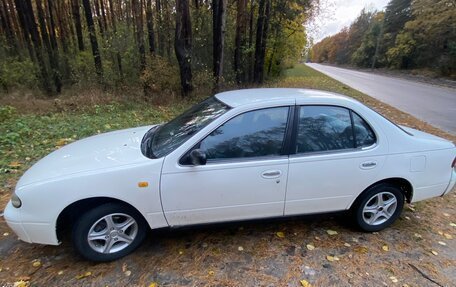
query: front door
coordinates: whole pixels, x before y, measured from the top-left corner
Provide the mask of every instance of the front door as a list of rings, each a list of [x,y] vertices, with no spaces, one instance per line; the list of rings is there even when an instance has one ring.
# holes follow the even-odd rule
[[[284,146],[290,107],[274,107],[246,112],[235,116],[213,131],[193,148],[203,151],[207,157],[207,163],[203,165],[192,166],[186,159],[189,153],[183,154],[178,163],[165,163],[161,180],[161,195],[163,207],[168,222],[171,226],[279,216],[283,216],[283,211],[288,171],[288,158]],[[168,156],[165,160],[177,160]]]

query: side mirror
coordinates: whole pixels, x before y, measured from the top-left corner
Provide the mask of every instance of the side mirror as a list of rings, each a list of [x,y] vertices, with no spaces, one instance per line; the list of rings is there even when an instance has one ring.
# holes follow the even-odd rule
[[[199,149],[195,149],[191,151],[189,155],[190,161],[193,165],[205,165],[207,162],[207,160],[205,152]]]

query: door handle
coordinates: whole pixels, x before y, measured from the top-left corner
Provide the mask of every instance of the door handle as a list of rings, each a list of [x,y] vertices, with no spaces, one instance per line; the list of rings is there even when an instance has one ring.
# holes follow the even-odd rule
[[[262,177],[267,179],[276,178],[280,177],[282,173],[280,170],[267,170],[269,171],[264,171],[261,175]]]
[[[371,169],[376,167],[377,163],[378,162],[372,161],[368,161],[370,162],[365,162],[361,164],[360,168],[363,169]]]

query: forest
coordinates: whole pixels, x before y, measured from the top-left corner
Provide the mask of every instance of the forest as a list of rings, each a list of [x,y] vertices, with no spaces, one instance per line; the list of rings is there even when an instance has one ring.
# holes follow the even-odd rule
[[[431,71],[438,75],[456,78],[456,0],[391,0],[387,5],[385,11],[369,11],[364,9],[353,23],[336,34],[325,38],[313,46],[310,57],[313,62],[320,62],[341,65],[348,65],[366,68],[382,68]]]
[[[167,91],[187,96],[200,87],[209,87],[215,91],[227,85],[238,86],[261,83],[267,78],[274,78],[300,59],[307,39],[303,23],[313,15],[318,7],[318,0],[140,0],[0,0],[0,94],[19,90],[38,91],[41,95],[54,96],[73,88],[83,89],[100,88],[104,90],[125,87],[139,87],[144,97],[150,97]]]

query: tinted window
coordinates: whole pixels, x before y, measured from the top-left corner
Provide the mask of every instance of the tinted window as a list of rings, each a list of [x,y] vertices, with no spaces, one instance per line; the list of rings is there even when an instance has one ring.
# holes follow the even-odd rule
[[[300,108],[296,152],[298,153],[327,151],[354,148],[354,142],[350,114],[349,110],[344,108],[329,106],[302,106]]]
[[[367,147],[373,145],[376,141],[375,133],[373,131],[367,123],[360,117],[355,113],[352,113],[354,126],[356,145],[356,147],[362,148],[363,147]]]
[[[221,159],[242,158],[263,156],[280,155],[284,139],[288,114],[288,107],[275,108],[265,109],[249,112],[239,115],[230,120],[213,132],[200,143],[200,149],[206,152],[207,159]]]
[[[158,128],[152,136],[153,136],[151,143],[153,155],[156,157],[161,157],[166,155],[178,147],[188,139],[218,117],[227,111],[229,107],[216,99],[215,97],[212,97],[194,106],[171,121]]]

